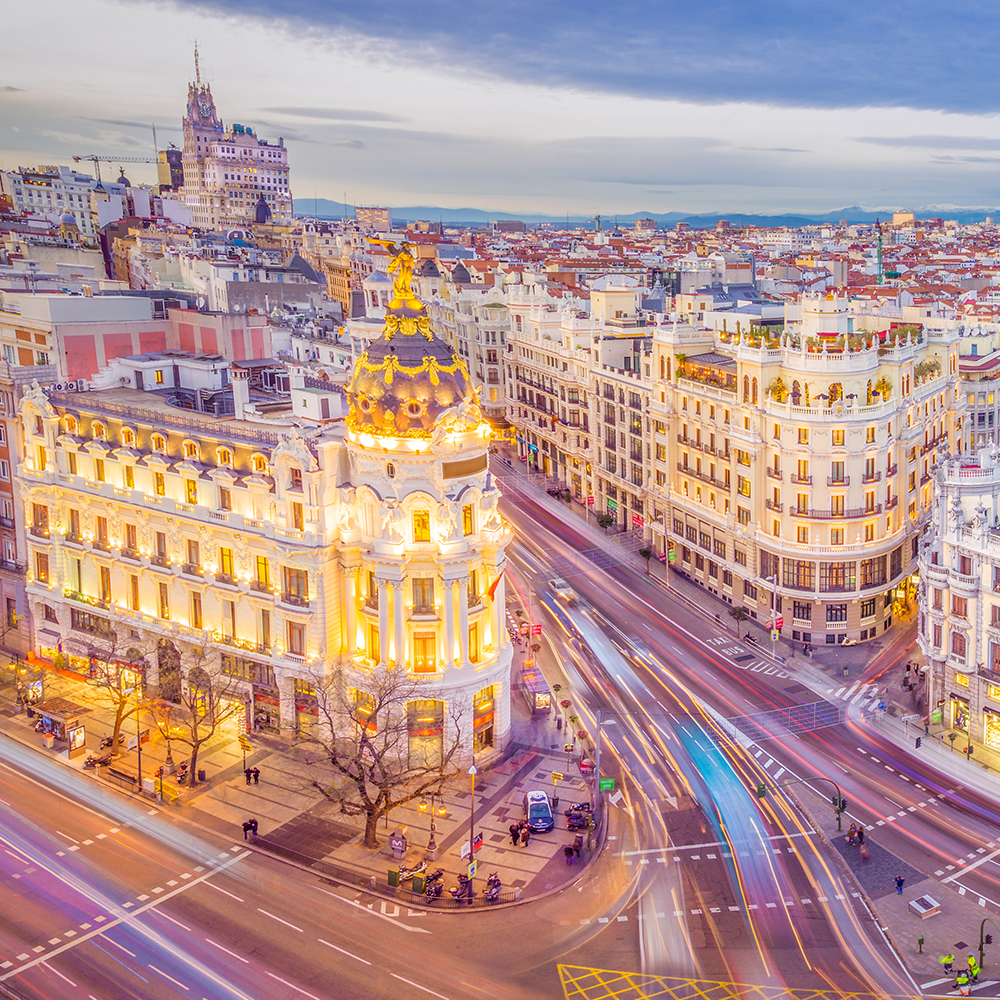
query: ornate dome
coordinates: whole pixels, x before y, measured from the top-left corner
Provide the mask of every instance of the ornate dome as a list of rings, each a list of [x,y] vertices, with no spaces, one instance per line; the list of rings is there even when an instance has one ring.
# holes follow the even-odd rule
[[[78,227],[77,221],[73,213],[67,210],[60,216],[60,225],[63,226]]]
[[[349,404],[348,425],[351,429],[380,436],[399,437],[430,437],[439,416],[463,403],[478,407],[476,394],[470,382],[467,368],[450,346],[433,334],[424,308],[415,309],[405,306],[388,310],[381,337],[371,343],[358,360],[348,390]]]

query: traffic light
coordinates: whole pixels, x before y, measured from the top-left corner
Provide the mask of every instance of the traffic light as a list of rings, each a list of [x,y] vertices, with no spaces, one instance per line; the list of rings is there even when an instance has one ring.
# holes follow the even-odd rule
[[[839,811],[842,812],[846,811],[848,807],[848,801],[845,799],[841,799],[840,802]]]
[[[922,741],[922,737],[918,735],[915,739],[915,748],[918,749],[921,747]]]
[[[838,805],[838,797],[836,793],[831,796],[831,803],[836,809]]]
[[[758,784],[756,790],[756,794],[759,799],[764,799],[766,795],[766,784]]]
[[[993,936],[990,932],[985,935],[984,942],[986,944],[993,944]]]

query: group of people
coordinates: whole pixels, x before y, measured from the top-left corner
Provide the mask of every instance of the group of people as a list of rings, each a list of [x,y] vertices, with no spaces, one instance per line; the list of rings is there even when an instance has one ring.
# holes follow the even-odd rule
[[[244,770],[247,785],[259,783],[260,770],[255,767],[252,768],[248,767]]]
[[[967,958],[967,969],[960,969],[956,977],[955,988],[959,989],[961,995],[966,996],[971,995],[971,983],[978,983],[978,977],[980,970],[980,965],[973,954],[969,954]],[[946,954],[939,960],[946,972],[950,974],[953,970],[953,964],[955,960],[955,954]]]
[[[252,834],[255,839],[258,832],[258,822],[255,818],[251,818],[243,823],[242,826],[245,840],[251,840],[250,834]]]
[[[862,861],[866,862],[870,859],[869,850],[865,842],[865,829],[863,825],[852,823],[849,828],[847,838],[848,845],[859,845],[859,853]]]
[[[582,834],[577,834],[572,845],[568,844],[564,846],[563,851],[567,865],[572,865],[576,859],[580,858],[581,851],[583,847],[583,838]]]
[[[512,846],[516,846],[527,847],[530,841],[531,833],[526,820],[522,820],[517,823],[512,823],[509,827],[509,834],[511,838]]]

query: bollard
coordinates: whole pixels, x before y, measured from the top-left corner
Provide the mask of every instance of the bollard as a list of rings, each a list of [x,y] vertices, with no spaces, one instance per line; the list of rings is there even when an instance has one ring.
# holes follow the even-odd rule
[[[920,935],[917,937],[918,949],[918,954],[923,954],[923,946],[925,939],[924,935]]]
[[[369,880],[369,888],[374,891],[376,887],[376,876],[372,875]]]
[[[521,888],[516,886],[515,891],[515,901],[519,901],[520,900]]]

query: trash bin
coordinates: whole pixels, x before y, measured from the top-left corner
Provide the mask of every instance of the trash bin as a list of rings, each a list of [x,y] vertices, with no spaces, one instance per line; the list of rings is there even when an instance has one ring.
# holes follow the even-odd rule
[[[54,749],[54,744],[55,738],[53,734],[44,734],[44,744],[47,749]]]
[[[400,882],[398,869],[389,869],[387,881],[388,886],[393,887],[398,887]]]
[[[203,769],[198,769],[198,782],[206,782],[207,780],[206,771]]]

